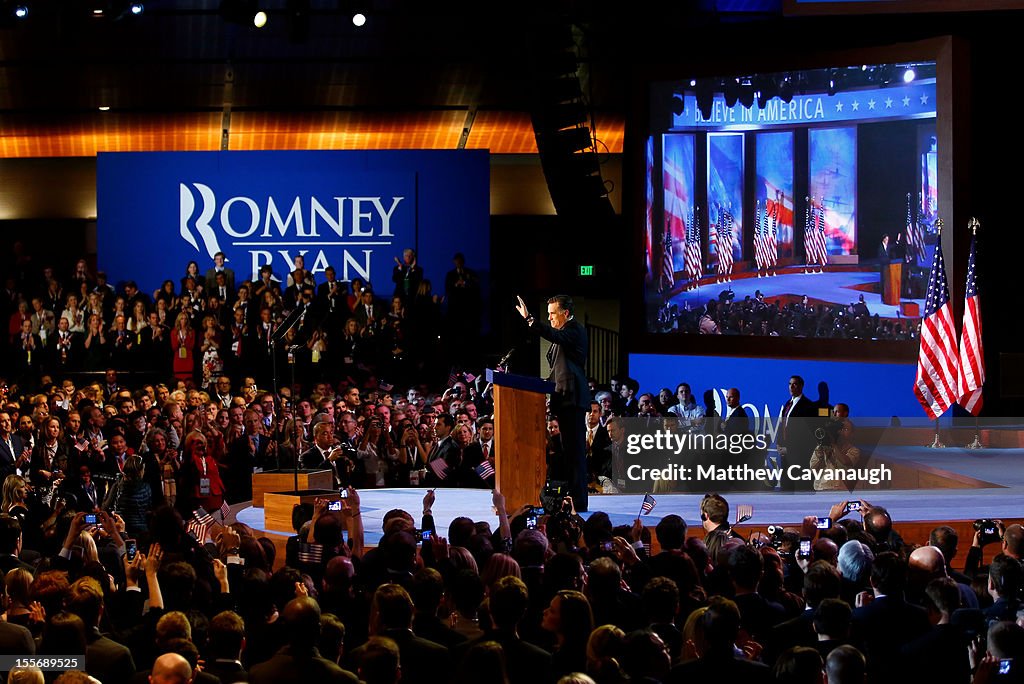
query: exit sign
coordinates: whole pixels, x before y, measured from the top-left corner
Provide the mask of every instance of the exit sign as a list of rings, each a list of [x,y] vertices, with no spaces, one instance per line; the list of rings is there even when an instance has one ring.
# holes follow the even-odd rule
[[[593,276],[594,272],[594,265],[580,265],[579,270],[579,276]]]

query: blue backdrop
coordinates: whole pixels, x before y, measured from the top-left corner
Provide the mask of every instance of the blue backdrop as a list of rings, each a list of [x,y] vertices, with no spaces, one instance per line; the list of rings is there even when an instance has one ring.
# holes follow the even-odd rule
[[[718,409],[724,404],[724,395],[727,388],[738,387],[743,405],[757,417],[769,415],[776,419],[788,397],[788,377],[799,374],[805,381],[804,394],[814,401],[819,398],[818,383],[825,382],[828,386],[830,403],[847,403],[853,416],[886,418],[892,416],[927,419],[913,392],[916,364],[885,364],[879,363],[815,361],[792,359],[748,358],[631,354],[629,358],[629,375],[640,383],[641,391],[656,393],[665,386],[674,392],[678,383],[687,381],[699,403],[706,389],[715,390]]]
[[[413,247],[436,294],[443,294],[444,280],[455,252],[465,253],[467,266],[480,274],[483,285],[489,281],[489,163],[487,151],[271,151],[253,152],[100,153],[97,160],[98,262],[113,283],[133,279],[144,292],[152,293],[164,279],[173,279],[176,287],[190,259],[199,262],[201,275],[212,266],[213,253],[225,251],[237,282],[253,278],[263,264],[270,263],[278,280],[284,280],[297,254],[304,254],[305,266],[323,283],[322,270],[332,264],[342,280],[370,278],[378,295],[391,295],[391,270],[404,248]]]

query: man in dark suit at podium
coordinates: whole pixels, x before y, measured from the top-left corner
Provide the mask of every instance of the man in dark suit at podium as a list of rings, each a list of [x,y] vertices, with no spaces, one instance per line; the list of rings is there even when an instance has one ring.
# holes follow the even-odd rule
[[[585,439],[584,420],[591,398],[585,372],[588,350],[588,340],[585,327],[574,316],[572,299],[565,295],[557,295],[547,300],[547,315],[550,325],[538,321],[530,314],[522,298],[518,297],[517,311],[540,336],[552,343],[547,358],[551,371],[548,380],[556,383],[550,405],[552,412],[559,422],[563,455],[566,460],[566,471],[570,473],[570,491],[577,512],[588,511],[586,446]]]

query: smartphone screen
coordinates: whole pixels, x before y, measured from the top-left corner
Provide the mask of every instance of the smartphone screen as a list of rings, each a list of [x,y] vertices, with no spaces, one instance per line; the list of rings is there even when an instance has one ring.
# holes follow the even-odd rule
[[[126,550],[126,557],[129,562],[134,561],[137,555],[137,544],[136,540],[132,539],[125,540]]]
[[[425,542],[429,542],[431,539],[432,530],[423,530],[421,534],[421,541]]]
[[[832,520],[828,517],[817,517],[817,529],[830,529],[832,525]]]
[[[328,502],[328,510],[333,511],[338,511],[342,510],[341,500],[336,500]]]
[[[348,498],[349,494],[348,489],[346,488],[341,488],[339,491],[340,498],[344,499]]]
[[[93,513],[89,513],[85,515],[85,523],[88,524],[93,525],[97,524],[97,515]]]
[[[801,539],[799,545],[799,554],[804,557],[810,557],[811,553],[811,539]]]
[[[860,511],[861,506],[859,501],[852,501],[847,503],[846,508],[846,512],[856,511]]]
[[[526,520],[526,529],[535,529],[537,525],[537,515],[529,515]]]

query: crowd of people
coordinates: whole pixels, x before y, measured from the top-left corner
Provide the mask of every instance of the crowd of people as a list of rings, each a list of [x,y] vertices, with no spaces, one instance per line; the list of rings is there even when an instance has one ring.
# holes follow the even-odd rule
[[[393,291],[387,299],[363,280],[341,281],[332,265],[315,275],[306,269],[303,256],[295,256],[292,272],[281,276],[265,265],[253,282],[237,279],[221,252],[214,256],[214,266],[203,273],[195,260],[187,265],[181,278],[166,278],[159,289],[147,295],[131,280],[115,289],[103,272],[91,274],[84,259],[78,261],[70,278],[60,278],[49,265],[36,271],[29,258],[14,266],[0,295],[0,315],[9,320],[9,335],[4,336],[2,353],[9,363],[9,378],[25,390],[37,389],[42,377],[105,371],[108,367],[147,373],[162,380],[171,377],[209,390],[218,375],[225,374],[237,381],[254,371],[261,386],[271,386],[275,364],[279,379],[291,384],[291,373],[303,387],[322,379],[346,378],[354,385],[375,374],[399,384],[412,384],[422,377],[434,378],[455,361],[466,362],[476,348],[481,326],[480,279],[459,253],[453,257],[453,267],[445,276],[443,291],[436,292],[412,249],[406,249],[393,270]]]
[[[702,529],[694,534],[679,514],[664,515],[651,533],[639,520],[618,527],[600,510],[582,520],[567,497],[543,511],[530,506],[507,512],[502,494],[492,494],[498,526],[459,516],[444,531],[435,525],[431,508],[445,490],[427,490],[418,517],[397,507],[384,515],[381,542],[371,549],[365,545],[359,489],[349,487],[336,512],[323,500],[296,508],[283,564],[273,543],[241,523],[188,525],[166,504],[147,511],[145,528],[132,530],[127,517],[99,509],[91,519],[85,510],[57,522],[56,533],[36,542],[23,526],[24,504],[5,490],[0,525],[4,621],[0,622],[0,653],[19,655],[27,665],[11,669],[8,682],[175,682],[342,682],[577,683],[729,681],[815,683],[930,681],[976,683],[1021,680],[1016,665],[1024,655],[1024,611],[1020,601],[1024,527],[999,523],[993,536],[979,527],[960,572],[951,568],[959,547],[955,529],[939,525],[918,545],[904,542],[885,508],[861,500],[836,502],[827,513],[828,529],[812,514],[800,526],[744,536],[730,525],[730,505],[720,494],[707,494],[698,506]],[[74,672],[42,672],[30,664],[64,663],[74,659]],[[988,567],[981,565],[985,543],[1001,545]]]
[[[913,341],[918,338],[921,321],[883,318],[870,312],[862,296],[848,305],[821,303],[812,303],[806,295],[798,301],[787,302],[782,299],[767,301],[761,291],[737,301],[732,290],[724,290],[716,299],[708,299],[706,305],[693,308],[666,303],[650,319],[650,332],[818,338]]]
[[[944,682],[1020,680],[1024,632],[1019,619],[1024,531],[1019,525],[980,527],[960,573],[952,569],[958,542],[954,529],[938,526],[920,546],[903,542],[885,508],[863,501],[835,503],[825,530],[812,515],[802,526],[744,538],[730,526],[730,504],[717,493],[703,497],[694,532],[678,514],[664,515],[652,532],[638,519],[617,527],[597,503],[585,520],[567,499],[544,497],[544,506],[508,510],[500,492],[491,494],[498,527],[461,516],[439,530],[431,509],[449,486],[493,487],[495,456],[489,387],[472,373],[452,373],[447,383],[418,382],[415,363],[408,384],[385,384],[375,359],[339,364],[345,373],[302,375],[273,387],[259,377],[266,364],[241,362],[207,374],[189,349],[170,353],[152,381],[122,371],[142,368],[149,354],[118,356],[117,339],[141,335],[118,313],[101,320],[113,343],[99,365],[103,380],[64,369],[63,326],[101,316],[95,313],[59,317],[54,339],[37,348],[31,313],[10,339],[10,354],[23,360],[0,385],[0,571],[3,578],[0,656],[18,655],[23,661],[2,660],[9,682],[208,684],[224,682],[480,682],[486,684],[732,681],[825,682],[897,682],[916,675]],[[596,490],[615,456],[616,421],[630,417],[668,419],[689,430],[743,430],[739,390],[731,389],[721,416],[698,404],[685,382],[673,392],[642,393],[636,381],[618,377],[611,387],[590,386],[593,402],[586,418],[588,461]],[[332,470],[342,496],[293,509],[294,534],[283,548],[236,520],[232,505],[249,501],[254,471],[295,465]],[[379,544],[366,546],[360,495],[367,487],[427,485],[421,511],[391,510],[384,514]],[[310,300],[300,262],[282,296],[282,308],[262,307],[257,320],[331,316],[330,302]],[[782,440],[780,454],[791,460],[849,456],[848,408],[836,403],[828,455],[797,434]],[[202,311],[190,317],[191,295],[175,294],[182,336],[232,338],[208,319],[219,299],[211,290]],[[820,407],[803,395],[803,379],[793,375],[783,416],[796,419]],[[396,266],[395,297],[415,291],[415,255],[407,252]],[[113,311],[150,311],[129,282],[114,298]],[[308,329],[311,366],[318,339],[337,340],[328,323]],[[560,463],[557,420],[550,420],[550,464]],[[45,287],[97,291],[99,279]],[[1001,543],[1000,554],[982,568],[982,546]],[[218,292],[227,277],[213,268],[212,283]],[[359,315],[345,304],[340,318]],[[8,278],[8,293],[24,284]]]

